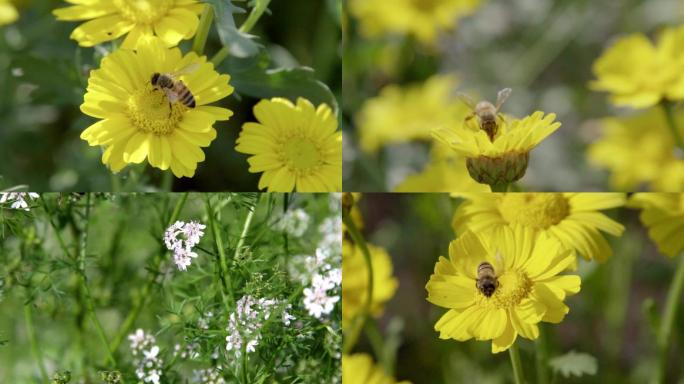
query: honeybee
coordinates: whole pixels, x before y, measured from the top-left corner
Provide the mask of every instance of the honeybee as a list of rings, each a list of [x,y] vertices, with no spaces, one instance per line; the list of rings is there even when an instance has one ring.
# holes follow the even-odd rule
[[[151,83],[156,89],[160,89],[164,91],[169,102],[170,111],[173,103],[179,102],[189,108],[195,108],[196,104],[194,96],[184,83],[182,80],[177,79],[179,76],[192,73],[200,65],[196,63],[188,66],[174,73],[154,73],[151,78]]]
[[[469,107],[473,111],[465,119],[466,122],[475,117],[479,119],[480,128],[485,131],[491,141],[493,142],[498,130],[497,116],[503,120],[503,116],[499,114],[500,109],[512,92],[512,88],[506,88],[498,91],[496,105],[494,105],[488,101],[484,100],[476,103],[468,96],[462,93],[457,95],[461,101]]]
[[[499,284],[498,280],[495,273],[494,268],[489,262],[483,262],[478,265],[477,272],[476,286],[481,293],[487,297],[491,297],[495,291]]]

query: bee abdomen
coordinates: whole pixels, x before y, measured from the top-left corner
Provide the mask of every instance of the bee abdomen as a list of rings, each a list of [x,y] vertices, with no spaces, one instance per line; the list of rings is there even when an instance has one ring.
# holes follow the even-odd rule
[[[181,95],[180,99],[182,104],[183,104],[190,108],[194,108],[196,105],[194,97],[192,93],[186,88]]]

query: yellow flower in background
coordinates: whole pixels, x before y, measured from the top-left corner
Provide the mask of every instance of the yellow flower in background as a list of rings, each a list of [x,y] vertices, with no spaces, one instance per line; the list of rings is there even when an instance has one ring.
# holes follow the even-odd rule
[[[361,33],[370,37],[376,37],[386,34],[408,34],[416,37],[419,41],[430,45],[435,43],[439,33],[455,28],[459,19],[472,13],[480,4],[481,0],[392,0],[391,5],[385,0],[349,0],[349,12],[359,20]]]
[[[342,360],[342,382],[346,384],[397,384],[395,379],[387,375],[380,366],[376,366],[370,356],[366,354],[355,354],[351,355],[343,355]],[[407,381],[403,381],[398,384],[411,384]]]
[[[0,26],[12,23],[17,20],[19,15],[17,10],[12,3],[8,0],[0,0]]]
[[[684,99],[684,27],[663,29],[655,46],[645,35],[635,34],[622,38],[605,51],[602,56],[597,59],[593,66],[593,71],[597,79],[590,83],[590,88],[599,91],[609,92],[611,102],[619,106],[630,106],[636,108],[646,108],[657,104],[663,100],[674,101]]]
[[[454,214],[452,225],[457,235],[471,231],[477,233],[483,231],[519,225],[547,235],[560,241],[563,246],[577,252],[588,260],[604,261],[612,255],[612,249],[600,231],[620,237],[625,227],[598,211],[623,206],[626,201],[625,195],[621,193],[511,193],[503,194],[497,193],[493,194],[464,194],[466,201],[459,205]]]
[[[367,100],[355,118],[362,151],[373,153],[385,145],[418,140],[429,140],[433,129],[437,127],[448,127],[462,121],[469,112],[466,106],[454,99],[452,93],[458,83],[456,76],[446,75],[438,75],[430,78],[423,83],[401,87],[397,85],[389,85],[381,90],[379,96]]]
[[[429,302],[449,310],[434,324],[440,339],[454,339],[462,342],[473,338],[477,340],[492,340],[492,353],[504,352],[514,343],[518,335],[530,339],[536,339],[539,335],[538,322],[543,321],[553,323],[561,322],[570,309],[563,303],[566,297],[579,292],[581,283],[580,277],[575,275],[558,275],[574,263],[576,257],[556,239],[544,233],[538,233],[530,228],[516,226],[494,231],[475,233],[466,231],[449,245],[449,259],[440,257],[426,286]],[[493,292],[488,295],[476,287],[479,265],[483,262],[488,262],[493,266],[497,284]]]
[[[678,157],[674,142],[663,111],[658,108],[653,108],[637,115],[626,117],[611,117],[600,120],[601,132],[601,137],[590,145],[587,151],[589,161],[598,167],[607,168],[610,172],[610,184],[613,189],[629,191],[639,189],[644,183],[652,191],[672,192],[684,190],[684,159]],[[684,117],[679,110],[674,115],[684,136]]]
[[[259,189],[267,188],[269,192],[334,192],[342,190],[342,134],[338,129],[338,120],[330,107],[325,104],[316,107],[306,99],[298,98],[296,105],[286,99],[276,98],[270,100],[263,100],[254,107],[254,113],[259,123],[245,123],[237,141],[236,151],[252,155],[248,160],[250,172],[255,173],[263,172],[259,182]]]
[[[228,120],[232,114],[231,110],[207,105],[226,97],[234,91],[229,84],[230,76],[218,74],[211,63],[193,53],[183,55],[178,48],[167,49],[162,41],[154,37],[140,39],[136,50],[119,49],[102,60],[100,69],[91,71],[81,111],[100,120],[86,129],[80,136],[92,146],[101,146],[105,149],[101,160],[115,173],[132,163],[142,163],[147,159],[151,166],[164,170],[170,169],[176,177],[193,177],[198,162],[204,161],[205,156],[200,147],[207,147],[216,137],[216,130],[212,127],[217,120]],[[180,102],[170,103],[166,93],[152,85],[152,78],[155,73],[172,73],[185,70],[190,71],[178,76],[194,96],[196,108],[190,108]]]
[[[638,193],[631,196],[628,204],[629,206],[642,209],[640,216],[640,220],[648,230],[649,236],[656,244],[660,252],[670,257],[678,256],[684,249],[684,194],[680,193]]]
[[[342,272],[344,277],[342,283],[342,297],[343,303],[342,308],[343,328],[358,315],[362,313],[367,299],[368,280],[368,269],[361,249],[348,239],[343,239],[342,258]],[[370,253],[374,279],[371,306],[371,314],[378,317],[384,309],[384,304],[393,297],[398,285],[397,279],[393,277],[393,267],[391,259],[386,250],[380,247],[368,244]]]
[[[556,115],[552,113],[546,115],[542,112],[538,111],[520,120],[508,118],[504,121],[498,121],[498,131],[491,141],[486,132],[481,129],[476,119],[472,119],[463,125],[459,125],[455,128],[443,129],[435,129],[432,133],[436,140],[448,146],[457,153],[466,157],[466,164],[470,175],[478,182],[491,185],[509,184],[523,177],[527,168],[529,157],[529,152],[560,127],[561,123],[554,122]]]
[[[127,49],[134,49],[139,39],[146,36],[157,36],[169,47],[175,46],[182,40],[191,38],[195,35],[199,22],[198,16],[205,5],[196,0],[65,0],[74,5],[64,8],[57,9],[53,11],[58,20],[71,21],[89,20],[76,28],[71,34],[71,38],[77,41],[81,46],[90,47],[127,35],[121,47]]]
[[[431,159],[422,172],[410,175],[403,180],[400,184],[395,187],[395,192],[414,192],[418,193],[425,192],[452,192],[456,191],[463,192],[491,192],[490,186],[475,182],[469,175],[466,168],[466,162],[465,158],[455,153],[440,143],[435,143],[431,155]]]

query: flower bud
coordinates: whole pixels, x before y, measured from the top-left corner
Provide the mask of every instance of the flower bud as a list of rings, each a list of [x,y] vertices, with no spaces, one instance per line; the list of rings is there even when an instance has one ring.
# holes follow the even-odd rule
[[[506,185],[514,182],[522,178],[525,174],[528,165],[529,157],[529,152],[509,152],[496,157],[481,156],[467,159],[466,163],[467,169],[471,177],[476,181],[483,184],[494,185]]]

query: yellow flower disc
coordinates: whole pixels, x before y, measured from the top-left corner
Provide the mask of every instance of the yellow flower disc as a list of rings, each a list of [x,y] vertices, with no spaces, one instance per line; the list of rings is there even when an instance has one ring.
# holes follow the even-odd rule
[[[80,136],[92,146],[103,146],[105,150],[101,160],[115,173],[131,163],[141,163],[147,159],[152,166],[164,170],[170,169],[178,177],[194,175],[198,163],[206,159],[200,147],[207,147],[216,137],[216,130],[212,127],[217,120],[228,120],[232,114],[231,110],[206,105],[230,95],[234,90],[228,83],[231,78],[227,75],[219,75],[205,57],[198,57],[194,52],[183,56],[178,48],[167,48],[158,38],[150,37],[140,40],[136,50],[119,49],[103,59],[100,68],[91,72],[81,111],[100,120],[85,130]],[[191,109],[180,102],[171,103],[164,91],[153,87],[151,80],[154,73],[173,73],[179,71],[183,74],[176,79],[182,81],[194,96],[196,107]]]
[[[17,10],[12,4],[9,0],[0,0],[0,26],[12,23],[18,19],[19,15]]]
[[[396,380],[386,374],[380,366],[376,366],[370,356],[366,354],[355,354],[351,355],[343,355],[342,360],[342,382],[346,384],[396,384]],[[397,384],[410,384],[408,381],[403,381]]]
[[[629,203],[630,206],[643,209],[640,215],[641,222],[647,227],[649,235],[661,252],[670,257],[678,256],[684,249],[684,194],[680,193],[638,193],[631,196]]]
[[[625,195],[620,193],[515,193],[497,194],[461,194],[467,200],[459,206],[454,214],[452,225],[458,235],[469,231],[476,232],[513,226],[522,226],[538,232],[542,232],[558,240],[566,247],[577,252],[588,260],[595,259],[601,261],[605,260],[612,255],[612,249],[601,233],[603,231],[615,236],[620,236],[625,229],[622,225],[603,214],[598,210],[618,207],[625,204]]]
[[[276,98],[269,100],[263,100],[254,107],[254,114],[260,123],[245,123],[237,141],[236,151],[252,155],[248,160],[250,166],[249,171],[254,173],[263,172],[259,184],[260,189],[267,188],[269,192],[290,192],[294,190],[301,192],[334,192],[342,190],[342,134],[337,128],[338,124],[337,119],[331,108],[324,104],[316,108],[307,99],[299,98],[296,105],[286,99]]]
[[[465,341],[473,338],[477,340],[492,340],[492,354],[507,350],[515,341],[518,335],[530,339],[536,339],[539,335],[538,322],[543,321],[553,323],[561,322],[570,309],[563,303],[566,297],[579,292],[581,283],[579,275],[559,275],[574,263],[575,256],[556,239],[544,233],[538,233],[530,228],[515,226],[475,234],[469,231],[464,233],[449,245],[449,259],[440,257],[426,286],[429,302],[450,309],[435,323],[435,330],[439,332],[439,338]],[[478,267],[481,262],[488,262],[493,266],[497,285],[490,297],[477,289]]]
[[[71,37],[84,47],[89,47],[127,35],[121,47],[129,50],[135,48],[141,37],[157,36],[169,47],[176,46],[182,40],[191,38],[195,35],[199,22],[198,15],[205,5],[196,0],[65,0],[74,6],[53,10],[54,14],[58,20],[71,21],[89,20],[73,30]]]

